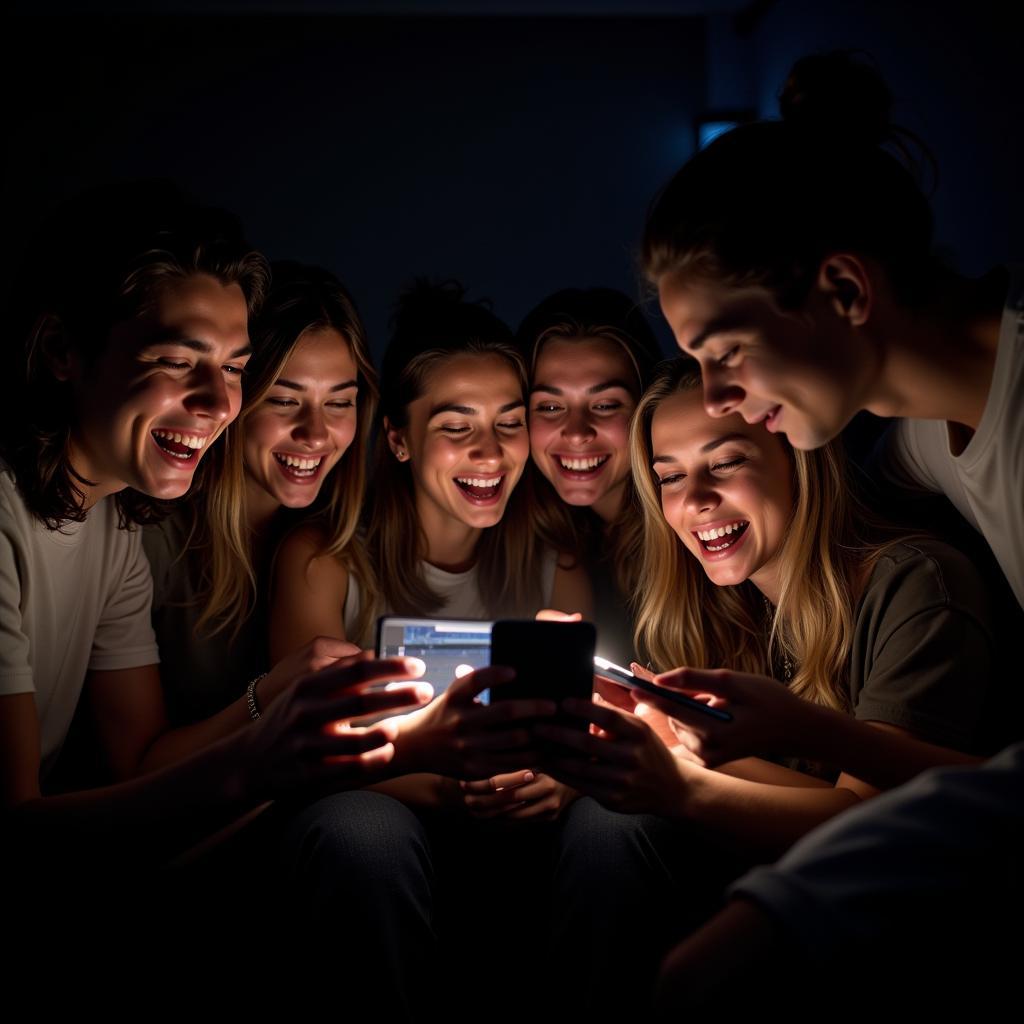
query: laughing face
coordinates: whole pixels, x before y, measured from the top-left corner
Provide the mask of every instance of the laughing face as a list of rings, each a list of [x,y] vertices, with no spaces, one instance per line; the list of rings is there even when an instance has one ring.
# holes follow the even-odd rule
[[[762,424],[748,424],[739,414],[713,418],[706,413],[699,390],[673,394],[658,405],[651,423],[652,468],[658,482],[664,518],[690,552],[700,562],[710,580],[718,586],[736,585],[750,578],[765,594],[776,594],[778,560],[794,511],[791,458],[783,441],[769,433]]]
[[[553,339],[544,345],[537,359],[530,403],[530,446],[535,464],[567,504],[592,507],[602,519],[612,520],[618,512],[629,467],[628,436],[630,419],[636,404],[635,386],[636,372],[622,347],[607,339],[595,338],[575,341]]]
[[[711,416],[738,414],[749,424],[763,423],[769,431],[785,433],[792,446],[806,450],[820,447],[838,435],[858,410],[866,407],[875,368],[869,347],[849,330],[847,319],[838,315],[829,300],[815,288],[799,313],[781,312],[766,289],[753,287],[739,289],[675,273],[664,276],[658,285],[661,307],[682,351],[697,358],[701,365],[706,409]]]
[[[241,375],[250,353],[245,296],[238,284],[224,284],[209,275],[197,274],[164,284],[143,316],[115,325],[100,356],[72,379],[76,416],[69,449],[75,472],[96,485],[88,489],[92,501],[128,486],[160,499],[177,498],[187,491],[200,458],[224,428],[238,415],[242,400]]]
[[[399,459],[410,463],[420,523],[428,537],[456,522],[472,528],[487,528],[500,521],[511,493],[523,471],[529,452],[524,401],[519,379],[509,362],[496,354],[460,354],[449,357],[429,372],[422,395],[408,405],[408,422],[404,430],[388,426],[388,442]]]
[[[244,461],[247,478],[281,506],[292,508],[307,507],[316,497],[325,478],[342,457],[355,436],[357,424],[357,369],[349,346],[338,331],[331,328],[308,330],[300,337],[272,386],[258,405],[244,419]]]

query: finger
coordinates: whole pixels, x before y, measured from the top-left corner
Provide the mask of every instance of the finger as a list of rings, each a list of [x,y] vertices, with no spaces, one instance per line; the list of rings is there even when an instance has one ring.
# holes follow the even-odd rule
[[[323,721],[325,731],[337,731],[338,723],[349,723],[353,720],[369,715],[376,715],[420,705],[424,693],[417,693],[416,688],[388,691],[370,691],[326,699],[313,699],[301,711],[301,720],[308,722]]]
[[[370,683],[417,679],[427,670],[424,662],[418,658],[402,657],[379,659],[373,658],[364,653],[352,658],[345,665],[332,665],[302,678],[301,683],[305,692],[316,694],[326,694],[355,689]]]
[[[542,774],[529,783],[521,785],[513,789],[507,790],[516,800],[525,804],[532,803],[551,797],[555,790],[555,782],[550,776]]]
[[[641,677],[648,681],[654,681],[655,677],[655,673],[648,667],[641,665],[637,662],[631,662],[630,668],[634,675]]]
[[[519,787],[534,780],[536,774],[529,769],[520,771],[496,775],[486,779],[463,782],[462,787],[466,792],[478,794],[493,793],[502,790]]]
[[[517,789],[509,789],[482,795],[467,794],[464,798],[465,805],[474,811],[501,811],[511,806],[521,802]]]
[[[645,702],[664,714],[673,722],[677,723],[687,731],[703,737],[716,730],[721,726],[729,727],[731,723],[725,722],[719,723],[706,714],[696,709],[691,709],[675,702],[652,694],[645,694]]]
[[[464,703],[472,702],[475,697],[486,689],[507,683],[515,678],[515,672],[511,667],[491,665],[474,671],[458,678],[452,682],[447,691],[447,697],[449,701]]]
[[[355,732],[310,738],[303,746],[299,756],[313,760],[342,757],[351,758],[391,744],[391,739],[385,730],[372,728]]]
[[[711,670],[682,667],[655,676],[652,681],[659,685],[678,690],[692,696],[698,695],[726,697],[732,690],[730,674],[727,670]]]
[[[574,613],[568,613],[554,609],[541,609],[536,613],[535,618],[538,621],[549,621],[574,622],[582,620],[582,614],[578,612]]]

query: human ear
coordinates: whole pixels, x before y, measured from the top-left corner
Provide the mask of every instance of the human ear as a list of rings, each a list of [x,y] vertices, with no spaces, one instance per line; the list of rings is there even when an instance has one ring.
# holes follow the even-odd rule
[[[850,254],[832,254],[822,261],[818,273],[816,283],[817,288],[830,304],[834,312],[853,326],[862,326],[869,319],[873,302],[873,291],[871,277],[866,264],[860,257]]]
[[[397,459],[401,462],[407,461],[409,457],[405,439],[405,433],[392,425],[388,417],[384,417],[383,424],[388,443],[391,450]]]
[[[35,329],[29,360],[31,369],[41,361],[45,364],[51,374],[59,381],[69,381],[79,378],[82,374],[82,362],[80,352],[70,340],[59,318],[51,314],[45,314],[38,322]]]

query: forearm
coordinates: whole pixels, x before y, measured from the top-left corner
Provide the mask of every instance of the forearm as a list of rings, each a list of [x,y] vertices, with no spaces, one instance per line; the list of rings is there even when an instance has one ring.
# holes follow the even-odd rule
[[[823,780],[760,758],[748,757],[719,765],[716,770],[722,774],[753,782],[812,788],[830,788],[830,784]]]
[[[839,766],[846,772],[879,789],[891,789],[908,781],[927,769],[943,765],[975,764],[981,761],[979,757],[917,739],[902,730],[895,731],[814,705],[808,705],[806,727],[801,731],[802,741],[799,749],[792,752],[811,759]]]
[[[252,722],[247,702],[247,697],[243,696],[221,711],[207,719],[185,726],[168,730],[156,738],[147,750],[139,765],[138,775],[144,775],[178,763],[224,739]]]
[[[860,803],[860,797],[851,790],[838,787],[789,786],[748,781],[682,763],[679,768],[684,777],[686,795],[679,809],[679,815],[732,846],[772,855],[780,854],[799,838],[833,816]]]
[[[102,856],[108,863],[112,856],[130,863],[167,860],[254,805],[257,799],[247,794],[238,767],[236,750],[229,744],[216,744],[208,750],[177,765],[115,785],[54,796],[42,796],[23,802],[6,812],[8,831],[25,850],[39,850],[49,855],[60,849],[74,849],[76,857]]]

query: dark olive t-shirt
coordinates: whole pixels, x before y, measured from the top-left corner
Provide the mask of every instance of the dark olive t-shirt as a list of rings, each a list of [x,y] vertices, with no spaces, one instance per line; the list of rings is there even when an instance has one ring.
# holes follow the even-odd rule
[[[202,610],[197,595],[194,554],[184,554],[188,535],[189,514],[182,508],[159,524],[143,529],[143,545],[151,566],[154,585],[152,619],[160,652],[161,672],[170,721],[175,725],[183,725],[209,717],[233,702],[243,694],[249,681],[269,668],[268,615],[265,595],[261,593],[257,607],[234,637],[229,629],[210,636],[207,630],[200,634],[196,628]]]
[[[987,715],[998,714],[992,699],[998,687],[992,604],[985,583],[965,554],[937,540],[923,539],[893,544],[880,556],[857,608],[850,661],[849,690],[853,713],[859,719],[887,723],[909,730],[921,739],[967,751],[986,752]]]

